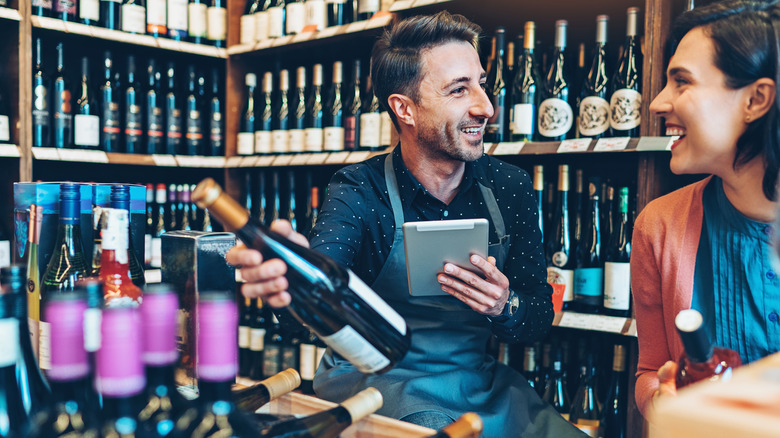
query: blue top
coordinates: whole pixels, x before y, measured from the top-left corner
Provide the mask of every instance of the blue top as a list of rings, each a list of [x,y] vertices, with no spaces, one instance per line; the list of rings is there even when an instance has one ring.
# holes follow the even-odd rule
[[[702,312],[711,338],[716,346],[729,348],[739,353],[744,363],[749,363],[780,350],[780,282],[771,243],[772,227],[768,224],[749,219],[736,210],[724,194],[722,179],[714,176],[703,192],[703,221],[700,241],[696,259],[693,290],[691,307]]]

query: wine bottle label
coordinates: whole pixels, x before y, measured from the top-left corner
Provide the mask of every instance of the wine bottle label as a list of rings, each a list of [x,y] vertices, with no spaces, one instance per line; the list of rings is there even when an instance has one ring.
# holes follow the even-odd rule
[[[33,122],[35,126],[49,126],[49,121],[50,115],[48,101],[48,88],[44,85],[36,85],[34,89],[33,112]]]
[[[268,154],[272,153],[272,143],[273,145],[272,133],[268,131],[254,131],[254,152],[257,154]]]
[[[163,135],[163,124],[162,109],[157,107],[149,109],[151,110],[147,121],[148,125],[147,135],[150,137],[156,137],[159,139],[161,139]]]
[[[161,248],[161,237],[152,237],[151,266],[154,268],[160,268],[161,266],[162,253]]]
[[[604,270],[604,307],[616,310],[628,310],[630,306],[630,263],[606,262]]]
[[[360,117],[360,146],[363,148],[376,148],[380,147],[381,143],[380,131],[381,127],[381,118],[380,113],[363,113]]]
[[[281,364],[280,371],[286,369],[298,369],[298,357],[296,349],[291,345],[286,344],[282,347],[281,356]]]
[[[103,211],[109,215],[104,216],[106,220],[101,231],[101,245],[103,251],[111,250],[115,251],[115,258],[118,264],[128,264],[128,214],[126,210],[112,209]]]
[[[269,39],[269,29],[270,17],[268,11],[262,11],[254,14],[255,23],[254,26],[256,33],[254,37],[256,41],[263,41]]]
[[[349,275],[349,282],[348,286],[355,294],[361,298],[380,315],[392,325],[399,332],[403,335],[407,333],[407,328],[405,320],[367,285],[356,275],[352,271],[348,271]]]
[[[147,31],[149,33],[166,33],[166,0],[149,0],[147,3],[146,13]]]
[[[340,330],[329,336],[323,336],[322,339],[328,345],[337,353],[348,360],[360,371],[367,374],[376,372],[382,370],[390,364],[389,359],[382,354],[350,326],[346,325]]]
[[[264,351],[264,341],[266,334],[266,330],[263,328],[251,328],[248,333],[249,337],[249,341],[248,348],[252,351],[258,352],[259,351]]]
[[[121,6],[121,30],[127,32],[139,34],[143,34],[146,32],[145,23],[145,8],[137,4],[125,4]]]
[[[269,16],[268,33],[269,38],[276,38],[284,36],[284,8],[276,6],[268,8],[268,12]]]
[[[39,357],[39,338],[40,340],[39,325],[40,321],[34,318],[28,317],[28,324],[31,341],[31,346],[32,346],[35,357]],[[39,296],[34,299],[40,300]]]
[[[152,235],[148,233],[144,235],[144,261],[145,265],[149,266],[151,265],[152,249]]]
[[[8,115],[0,115],[0,142],[6,142],[10,141],[10,123]]]
[[[345,129],[342,127],[325,127],[323,130],[324,135],[323,148],[326,151],[339,151],[344,150]]]
[[[106,138],[109,138],[117,142],[120,131],[119,110],[119,105],[114,102],[108,102],[103,104],[103,124],[102,131],[105,135]]]
[[[250,328],[247,326],[238,326],[238,347],[241,349],[248,349],[250,344]]]
[[[512,134],[529,135],[533,134],[534,130],[533,131],[535,112],[535,104],[524,104],[514,104],[512,111],[512,118],[510,127]]]
[[[324,141],[322,128],[305,128],[305,152],[323,152],[323,143]]]
[[[74,15],[75,17],[77,7],[76,0],[56,0],[54,6],[55,12],[60,13],[66,13],[70,15]]]
[[[40,368],[46,370],[51,369],[51,353],[50,346],[51,348],[50,333],[50,324],[42,320],[39,324],[39,355],[38,360]]]
[[[182,131],[181,127],[182,123],[182,115],[180,110],[175,108],[169,108],[167,112],[167,129],[166,136],[169,144],[174,145],[173,149],[173,153],[179,153],[178,146],[181,142],[182,136]]]
[[[579,108],[579,131],[582,136],[594,136],[602,134],[610,127],[610,107],[608,102],[603,98],[595,96],[588,96],[581,101]]]
[[[167,25],[169,32],[173,30],[179,32],[170,32],[175,35],[177,34],[181,35],[181,31],[187,32],[188,26],[188,18],[187,14],[188,4],[188,0],[167,0]]]
[[[380,5],[380,0],[358,0],[358,13],[360,14],[369,13],[373,13],[379,11]]]
[[[568,256],[565,252],[559,251],[554,253],[552,257],[552,261],[553,265],[557,267],[561,267],[565,265],[568,261]]]
[[[287,153],[289,150],[289,136],[287,130],[272,130],[272,145],[271,147],[272,153],[279,154]]]
[[[574,271],[574,296],[595,297],[599,297],[602,295],[603,291],[604,269],[600,268],[579,268]]]
[[[392,139],[392,133],[395,128],[391,118],[387,110],[380,113],[381,120],[380,129],[380,140],[381,146],[390,146]]]
[[[305,1],[306,15],[305,25],[316,26],[317,31],[323,30],[327,25],[327,7],[325,1]]]
[[[129,105],[126,113],[125,130],[125,134],[129,136],[131,141],[138,141],[143,133],[142,128],[143,128],[142,123],[141,107],[138,105]]]
[[[280,372],[281,362],[281,347],[277,344],[270,343],[263,349],[263,375],[268,376],[274,375]]]
[[[31,2],[32,7],[42,7],[40,8],[51,10],[52,8],[52,0],[32,0],[32,4]]]
[[[239,155],[252,155],[254,152],[254,134],[246,132],[239,132],[237,136],[237,142],[236,153]]]
[[[83,19],[87,19],[97,21],[99,18],[99,4],[98,0],[79,0],[79,17]]]
[[[289,136],[289,140],[288,151],[295,153],[304,152],[305,146],[305,129],[292,129],[288,131]]]
[[[574,271],[570,270],[566,270],[552,266],[547,268],[547,282],[553,284],[564,284],[563,301],[565,302],[569,302],[573,300]]]
[[[357,118],[354,116],[348,116],[344,118],[344,149],[349,150],[356,150],[356,140]]]
[[[74,120],[75,145],[82,146],[95,147],[99,146],[100,119],[98,116],[90,115],[76,114]]]
[[[255,42],[256,32],[255,23],[255,19],[254,15],[242,15],[240,22],[240,44],[249,44]]]
[[[638,127],[641,121],[641,110],[642,98],[640,93],[635,90],[629,89],[621,89],[614,92],[610,100],[610,108],[611,112],[610,123],[611,127],[616,130],[629,130]]]
[[[17,362],[19,354],[19,322],[14,318],[5,318],[0,320],[0,367],[7,367],[13,365]]]
[[[571,129],[573,122],[573,112],[571,106],[564,100],[556,98],[552,98],[543,100],[539,107],[538,124],[539,133],[543,136],[548,137],[556,137],[564,135]]]
[[[90,353],[97,352],[101,345],[101,333],[102,311],[98,308],[89,308],[84,311],[84,321],[83,325],[84,335],[84,350]]]
[[[207,31],[207,6],[202,3],[189,3],[188,8],[188,32],[191,37],[206,37]]]
[[[207,38],[213,41],[224,41],[226,38],[226,24],[227,12],[225,8],[209,7],[207,10]]]
[[[304,26],[306,18],[306,13],[303,1],[297,1],[286,4],[286,30],[287,34],[295,34],[300,33]]]
[[[313,380],[315,373],[319,363],[317,360],[316,351],[316,347],[311,344],[300,343],[300,348],[299,357],[300,367],[299,365],[301,379],[310,381]]]

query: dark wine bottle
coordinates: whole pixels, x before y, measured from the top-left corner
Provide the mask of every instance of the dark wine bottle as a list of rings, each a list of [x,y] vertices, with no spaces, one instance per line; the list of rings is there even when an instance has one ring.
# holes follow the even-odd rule
[[[245,77],[246,92],[245,90],[246,99],[237,137],[236,153],[239,155],[252,155],[255,150],[254,139],[255,133],[255,100],[254,96],[256,84],[256,75],[253,73],[247,73]]]
[[[50,119],[51,115],[50,108],[50,85],[47,75],[44,70],[42,62],[41,42],[41,38],[35,38],[35,62],[33,76],[33,100],[32,104],[33,140],[33,146],[40,147],[47,147],[51,146]]]
[[[167,0],[167,36],[172,39],[178,41],[186,41],[188,38],[188,0]]]
[[[274,110],[272,97],[273,89],[273,77],[271,72],[266,72],[263,77],[262,86],[262,98],[258,102],[262,109],[259,120],[255,121],[254,132],[254,153],[263,155],[272,153],[273,149],[273,134]]]
[[[238,372],[238,376],[249,376],[251,364],[250,335],[251,326],[254,314],[253,300],[245,296],[243,305],[240,309],[240,316],[238,330],[239,367]]]
[[[209,41],[216,47],[221,48],[225,47],[227,34],[227,12],[225,0],[210,0],[210,4],[207,10],[207,36]]]
[[[600,15],[596,17],[597,24],[596,41],[593,56],[590,67],[581,88],[578,106],[578,133],[583,137],[602,138],[609,128],[609,121],[610,117],[609,102],[607,102],[609,82],[606,50],[608,22],[608,16]]]
[[[215,156],[220,156],[224,154],[224,108],[223,99],[220,90],[220,77],[219,72],[215,66],[211,71],[211,91],[209,103],[209,153],[206,155]]]
[[[289,91],[290,87],[288,70],[284,69],[279,72],[279,84],[274,107],[274,115],[272,121],[272,131],[271,152],[275,154],[286,154],[289,150],[289,139],[288,128],[290,116],[289,95]]]
[[[167,32],[167,9],[166,0],[147,0],[146,15],[146,33],[156,38],[166,36]]]
[[[201,113],[203,105],[201,95],[198,91],[198,77],[196,73],[194,65],[188,65],[188,79],[187,94],[185,102],[185,128],[186,132],[185,139],[185,148],[184,152],[188,155],[199,155],[204,152],[203,129],[202,124]]]
[[[304,152],[305,148],[306,109],[307,104],[306,97],[306,68],[302,66],[296,70],[296,86],[291,107],[288,135],[289,133],[289,140],[288,151],[292,153],[297,153]]]
[[[350,151],[360,149],[361,124],[360,126],[362,105],[360,85],[361,65],[360,59],[355,59],[353,65],[352,83],[350,88],[344,115],[344,127],[345,131],[344,138],[344,148]]]
[[[538,217],[538,224],[543,236],[545,231],[544,222],[544,211],[543,207],[544,189],[544,171],[542,165],[534,165],[533,187],[536,198],[536,205]]]
[[[628,434],[627,427],[628,399],[627,394],[628,390],[627,385],[627,374],[625,365],[626,357],[625,347],[620,344],[615,344],[613,350],[613,363],[608,392],[602,411],[602,417],[600,423],[600,436],[603,438],[627,438]]]
[[[57,72],[54,81],[54,98],[53,105],[54,113],[53,117],[54,133],[54,147],[61,148],[68,148],[72,146],[73,140],[73,134],[72,130],[73,120],[72,116],[73,112],[71,98],[71,93],[70,84],[64,69],[64,62],[63,43],[57,43]]]
[[[16,365],[21,353],[19,343],[20,336],[28,336],[24,333],[20,333],[18,321],[11,315],[11,298],[0,294],[0,425],[0,436],[6,438],[27,436],[30,419],[25,410],[22,399],[22,395],[16,380]]]
[[[727,348],[715,347],[709,337],[701,313],[693,309],[681,310],[675,318],[675,325],[680,336],[684,347],[684,352],[678,361],[678,370],[675,378],[678,389],[702,380],[715,381],[726,381],[731,380],[733,369],[743,365],[738,352]]]
[[[163,99],[160,92],[160,72],[154,59],[150,58],[148,64],[147,71],[148,77],[145,107],[146,113],[145,121],[146,139],[146,154],[156,154],[163,153],[163,138],[165,129],[164,124],[164,106]]]
[[[54,13],[53,17],[65,21],[76,21],[77,17],[77,0],[53,0],[53,7]]]
[[[78,14],[79,22],[86,25],[96,25],[99,23],[100,15],[100,9],[99,0],[78,0]]]
[[[280,323],[273,311],[269,311],[270,323],[265,335],[263,350],[262,377],[266,377],[274,375],[278,373],[282,370],[282,345],[285,339],[283,333]]]
[[[564,20],[556,20],[555,45],[551,63],[544,82],[544,100],[539,104],[538,127],[539,139],[545,141],[560,141],[567,138],[574,123],[574,116],[569,101],[570,82],[568,68],[565,55],[568,22]]]
[[[120,12],[121,30],[129,33],[140,34],[146,34],[146,9],[144,0],[123,0]]]
[[[100,149],[109,152],[118,152],[121,137],[120,120],[120,88],[118,78],[114,70],[112,53],[109,51],[105,51],[103,60],[104,68],[103,82],[100,87],[101,126],[100,135]]]
[[[536,128],[537,111],[541,101],[542,91],[542,81],[535,51],[535,24],[532,20],[525,23],[523,42],[523,51],[519,59],[517,73],[514,77],[511,94],[512,107],[510,127],[511,141],[531,141],[535,138]]]
[[[551,233],[546,245],[546,249],[548,281],[555,287],[563,287],[563,304],[566,309],[573,299],[574,255],[570,250],[569,211],[568,195],[569,189],[569,165],[559,165],[557,201],[555,205],[555,213],[551,228]]]
[[[588,187],[588,201],[587,214],[585,218],[582,238],[577,248],[576,261],[577,265],[574,272],[574,299],[577,310],[588,313],[598,313],[603,304],[604,266],[602,255],[598,188],[599,184],[599,178],[591,178]]]
[[[349,15],[347,11],[347,0],[326,0],[327,16],[327,23],[328,27],[339,26],[349,23],[348,19]]]
[[[627,25],[626,38],[621,56],[618,62],[618,66],[612,78],[610,104],[610,124],[613,136],[622,137],[639,137],[640,133],[642,98],[642,65],[643,61],[640,38],[638,34],[638,22],[639,8],[633,7],[627,9]]]
[[[301,382],[301,376],[295,369],[286,369],[252,386],[234,391],[233,396],[238,408],[246,412],[255,412],[257,409],[271,401],[299,387]]]
[[[260,380],[264,378],[263,369],[263,365],[265,341],[267,330],[267,323],[265,317],[266,312],[263,306],[262,300],[257,299],[255,303],[255,308],[253,314],[252,320],[250,324],[249,333],[248,371],[246,375],[254,380]]]
[[[476,413],[468,412],[462,415],[454,422],[446,426],[432,435],[430,435],[426,438],[477,438],[481,436],[483,428],[483,424],[481,419]]]
[[[190,41],[196,44],[206,44],[207,40],[208,7],[204,0],[190,0],[188,6],[188,33]]]
[[[504,141],[506,126],[505,112],[507,91],[506,82],[504,78],[505,36],[505,30],[502,26],[496,29],[494,36],[495,40],[495,56],[492,58],[491,63],[488,67],[488,72],[486,86],[486,90],[493,106],[493,115],[487,122],[485,129],[484,140],[487,143],[498,143]]]
[[[157,209],[155,225],[151,245],[151,267],[156,268],[160,268],[161,266],[162,255],[161,246],[161,236],[167,231],[166,224],[166,185],[161,183],[156,185],[155,194],[155,198]]]
[[[591,437],[598,438],[601,417],[600,410],[601,409],[595,388],[595,378],[596,370],[592,353],[585,354],[585,364],[581,367],[580,382],[573,401],[569,419],[571,423]]]
[[[542,399],[547,402],[567,420],[569,419],[571,408],[566,382],[565,374],[563,370],[563,358],[562,347],[557,347],[552,353],[552,369],[550,374],[550,378],[546,383],[544,394]]]
[[[360,134],[359,141],[360,149],[372,151],[380,150],[381,146],[381,115],[379,102],[374,92],[372,80],[369,74],[367,78],[366,95],[367,97],[365,105],[360,116]]]
[[[294,231],[299,231],[299,221],[296,215],[296,202],[297,196],[295,184],[295,172],[291,170],[287,172],[288,178],[288,182],[287,186],[288,192],[288,197],[286,205],[286,210],[282,218],[290,222],[290,223]]]
[[[32,11],[32,15],[42,17],[48,17],[52,15],[53,4],[52,0],[32,0],[31,3]]]
[[[344,150],[345,130],[343,120],[344,112],[342,98],[342,61],[335,61],[333,65],[332,76],[332,80],[323,114],[323,131],[324,135],[323,148],[326,151],[339,151]]]
[[[381,3],[380,0],[357,0],[357,8],[356,21],[369,20],[374,14],[380,10]]]
[[[182,115],[182,103],[179,97],[179,89],[176,79],[175,66],[174,62],[169,62],[166,69],[167,85],[165,100],[165,153],[173,155],[182,153],[183,149],[182,142],[183,132],[182,128],[183,124]]]
[[[100,0],[100,10],[99,14],[100,20],[100,25],[108,29],[119,30],[120,26],[120,8],[122,1],[120,0]]]
[[[319,152],[323,151],[324,134],[323,133],[323,108],[322,89],[323,77],[321,64],[315,64],[313,68],[312,77],[312,86],[310,95],[308,99],[306,120],[305,147],[305,152]]]
[[[346,400],[336,407],[307,416],[273,423],[261,430],[259,437],[297,436],[303,438],[337,438],[346,428],[373,413],[382,406],[383,401],[380,391],[370,386]]]
[[[127,234],[127,244],[128,258],[129,274],[133,282],[136,286],[141,287],[145,284],[145,280],[143,266],[140,262],[134,247],[132,232],[129,228]],[[124,185],[112,185],[110,195],[110,208],[117,209],[126,211],[129,220],[131,216],[130,205],[130,186]]]
[[[619,198],[619,222],[616,227],[615,232],[606,255],[604,271],[604,312],[609,315],[626,317],[630,316],[631,295],[630,288],[630,279],[631,225],[628,214],[629,194],[629,187],[621,187]]]
[[[523,367],[523,374],[531,387],[538,392],[540,390],[541,382],[538,365],[536,359],[536,350],[534,346],[525,346],[524,350]]]
[[[96,149],[100,144],[100,120],[92,89],[92,84],[90,80],[89,67],[89,58],[85,56],[81,58],[81,72],[80,95],[76,102],[76,109],[74,117],[74,143],[75,147],[87,149]]]
[[[143,101],[143,95],[138,80],[135,56],[128,54],[127,61],[127,83],[124,93],[124,152],[129,153],[142,153],[144,144],[144,129],[142,109]]]
[[[286,261],[288,268],[289,291],[293,297],[290,309],[295,318],[310,327],[321,339],[342,356],[351,361],[363,373],[380,373],[388,370],[402,359],[409,347],[411,335],[403,318],[399,315],[355,275],[322,254],[300,246],[250,220],[247,212],[231,198],[211,179],[206,179],[199,184],[192,196],[201,208],[207,208],[227,229],[234,230],[247,245],[257,249],[267,258],[279,258]],[[354,336],[349,342],[342,342],[339,336],[349,332]]]

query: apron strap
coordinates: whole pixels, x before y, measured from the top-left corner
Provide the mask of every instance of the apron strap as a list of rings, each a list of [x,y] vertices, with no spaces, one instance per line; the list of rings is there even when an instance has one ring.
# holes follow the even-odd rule
[[[500,240],[503,240],[506,235],[506,227],[498,205],[492,190],[481,183],[478,183],[489,214],[494,224],[497,235]]]
[[[390,200],[395,222],[395,227],[397,230],[402,228],[404,221],[404,217],[403,210],[400,199],[400,195],[398,187],[397,180],[393,166],[393,153],[391,152],[387,154],[384,167],[385,171],[385,178],[388,194]]]

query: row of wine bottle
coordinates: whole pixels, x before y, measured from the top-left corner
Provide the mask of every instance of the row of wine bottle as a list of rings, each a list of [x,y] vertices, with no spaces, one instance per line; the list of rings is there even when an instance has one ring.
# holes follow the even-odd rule
[[[334,61],[331,73],[332,81],[323,97],[323,65],[315,64],[311,70],[312,76],[311,81],[307,81],[307,67],[301,66],[294,71],[294,89],[291,83],[292,72],[284,69],[279,72],[275,81],[273,72],[263,73],[261,89],[257,90],[257,77],[253,72],[245,76],[246,99],[237,138],[237,154],[241,155],[354,150],[360,149],[376,150],[389,146],[391,141],[392,123],[388,113],[380,109],[379,102],[373,92],[370,76],[365,79],[365,89],[361,84],[364,72],[360,58],[352,62],[350,87],[345,87],[342,61]]]
[[[272,170],[266,171],[248,172],[245,176],[243,192],[243,205],[259,223],[268,226],[277,219],[284,219],[289,221],[293,229],[308,237],[315,224],[319,214],[320,196],[320,189],[312,181],[312,175],[308,172],[304,173],[302,182],[296,182],[296,170],[290,170],[284,171]]]
[[[604,136],[627,137],[639,137],[642,82],[642,56],[638,24],[639,8],[628,8],[626,36],[615,69],[608,64],[607,47],[607,15],[597,16],[596,38],[589,67],[586,63],[584,45],[580,46],[580,65],[576,70],[567,50],[567,20],[558,20],[555,24],[555,39],[552,53],[543,60],[536,45],[536,23],[532,21],[525,22],[524,33],[516,45],[523,48],[515,58],[515,44],[507,51],[505,29],[499,26],[493,38],[492,53],[488,58],[486,91],[492,100],[495,114],[488,122],[485,133],[485,141],[494,143],[506,141],[557,141],[577,137],[599,138]]]
[[[57,18],[64,21],[77,22],[87,25],[100,26],[108,29],[119,30],[135,34],[146,34],[156,37],[165,37],[180,41],[187,41],[199,44],[209,44],[218,47],[225,47],[227,34],[227,17],[226,0],[32,0],[32,15]]]
[[[183,67],[170,60],[165,66],[159,65],[156,59],[148,58],[144,80],[135,55],[126,55],[125,75],[121,75],[111,51],[105,51],[102,58],[102,74],[94,81],[89,57],[82,57],[78,86],[73,86],[66,68],[66,59],[63,42],[56,45],[57,61],[54,78],[51,82],[43,61],[41,38],[35,38],[35,63],[33,75],[33,145],[43,147],[96,149],[111,152],[220,156],[224,154],[224,102],[220,85],[221,75],[217,68],[211,68],[208,87],[205,72],[190,64],[186,66],[186,88],[180,81]]]

